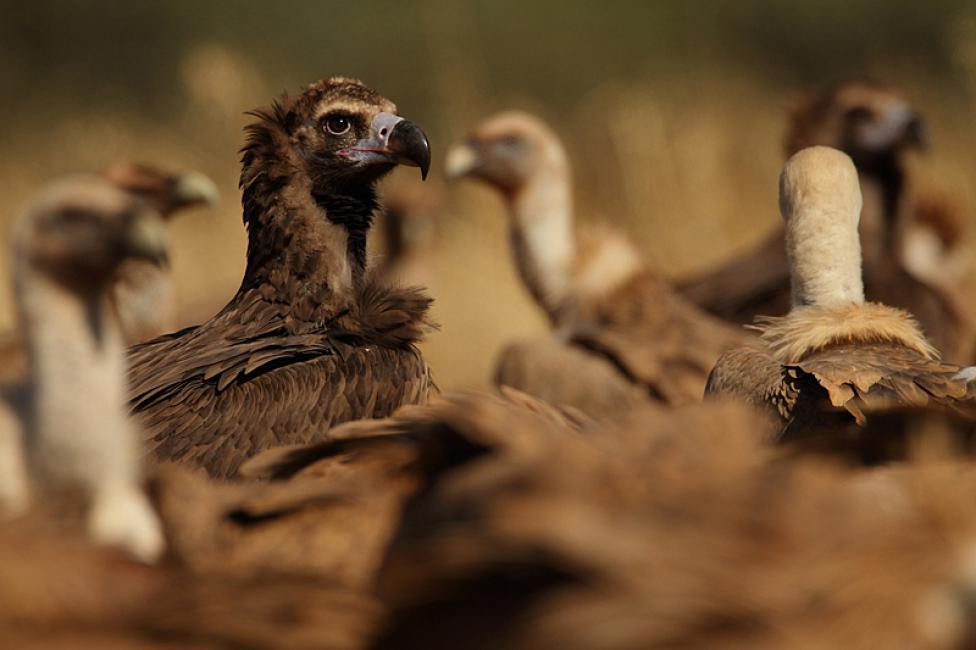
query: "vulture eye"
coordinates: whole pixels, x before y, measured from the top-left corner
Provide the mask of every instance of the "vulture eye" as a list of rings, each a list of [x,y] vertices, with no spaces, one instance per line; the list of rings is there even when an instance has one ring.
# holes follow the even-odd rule
[[[867,107],[855,107],[845,111],[845,118],[850,121],[866,121],[872,117],[872,113]]]
[[[327,118],[325,126],[328,132],[334,135],[342,135],[348,132],[351,127],[351,122],[347,117],[340,115],[332,115]]]

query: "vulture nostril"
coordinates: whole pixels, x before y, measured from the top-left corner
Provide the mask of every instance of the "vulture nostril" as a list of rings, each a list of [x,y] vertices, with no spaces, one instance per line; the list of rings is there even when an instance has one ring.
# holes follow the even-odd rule
[[[380,136],[384,137],[387,135],[388,129],[385,127],[379,131]]]

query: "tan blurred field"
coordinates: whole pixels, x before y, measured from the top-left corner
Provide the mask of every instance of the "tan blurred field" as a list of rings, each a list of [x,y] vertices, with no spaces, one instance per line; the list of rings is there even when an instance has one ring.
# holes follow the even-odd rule
[[[497,348],[511,339],[545,332],[544,320],[516,281],[507,246],[504,207],[489,190],[468,184],[444,185],[440,164],[448,144],[493,110],[511,107],[538,110],[567,141],[575,168],[578,216],[582,226],[605,223],[628,231],[661,272],[674,278],[715,262],[761,238],[778,220],[775,197],[790,90],[738,65],[719,71],[610,78],[561,103],[558,111],[527,93],[487,87],[478,56],[463,59],[447,50],[428,73],[435,96],[422,111],[399,99],[401,112],[426,127],[436,151],[432,179],[447,191],[435,246],[429,253],[429,288],[436,299],[435,318],[442,326],[424,346],[441,387],[486,386]],[[55,106],[52,120],[25,120],[0,138],[0,250],[7,250],[7,225],[25,199],[46,179],[68,171],[96,169],[116,159],[136,159],[176,169],[195,168],[214,178],[224,199],[217,211],[193,213],[174,222],[172,257],[183,319],[188,324],[210,316],[235,291],[242,269],[245,234],[240,220],[237,151],[243,140],[244,111],[265,104],[287,83],[272,77],[245,51],[205,40],[180,53],[176,75],[184,101],[164,119],[129,108],[74,115],[68,106]],[[951,194],[970,214],[976,214],[976,132],[974,128],[976,76],[954,86],[931,83],[923,70],[876,66],[874,77],[902,86],[929,121],[931,150],[913,162],[922,178]],[[976,38],[970,28],[948,33],[958,68],[976,73]],[[434,53],[451,44],[463,36],[441,14],[428,12],[428,45]],[[6,264],[0,277],[0,326],[12,325]],[[344,71],[322,65],[321,76]],[[364,78],[384,92],[383,79]],[[396,171],[412,177],[417,170]]]

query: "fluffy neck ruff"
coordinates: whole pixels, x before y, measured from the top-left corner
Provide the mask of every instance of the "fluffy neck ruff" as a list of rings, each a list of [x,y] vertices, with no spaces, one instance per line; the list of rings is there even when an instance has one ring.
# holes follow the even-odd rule
[[[851,303],[829,307],[795,307],[788,315],[781,317],[758,317],[752,328],[759,332],[761,338],[779,362],[786,364],[798,363],[811,354],[834,345],[847,344],[887,343],[914,349],[926,358],[935,359],[939,357],[937,350],[926,340],[916,320],[907,312],[878,303]]]
[[[313,178],[291,142],[286,128],[289,99],[285,96],[269,110],[251,113],[259,120],[246,128],[248,139],[242,151],[242,171],[239,184],[242,190],[243,218],[248,231],[247,263],[239,295],[257,288],[268,297],[302,311],[315,312],[324,307],[331,310],[362,281],[366,260],[366,237],[378,205],[371,178],[345,183],[335,178]]]
[[[17,270],[16,283],[21,325],[26,335],[33,383],[32,403],[28,442],[35,468],[48,480],[57,483],[96,485],[108,482],[131,484],[139,474],[139,456],[136,436],[127,417],[125,370],[122,336],[106,294],[95,287],[83,292],[68,288],[32,270],[22,268]]]
[[[576,244],[573,229],[572,200],[567,166],[554,163],[543,166],[510,197],[510,210],[512,215],[510,236],[520,276],[534,298],[550,315],[554,314],[565,301],[571,291],[573,267],[576,257]]]

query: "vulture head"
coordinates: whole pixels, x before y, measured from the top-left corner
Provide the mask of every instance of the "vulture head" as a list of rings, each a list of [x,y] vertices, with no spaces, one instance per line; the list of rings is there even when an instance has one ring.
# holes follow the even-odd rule
[[[297,98],[282,97],[269,111],[256,111],[252,113],[262,121],[249,129],[252,139],[244,151],[245,174],[252,158],[269,122],[279,129],[270,136],[283,140],[275,143],[288,151],[276,150],[278,157],[290,158],[290,163],[306,173],[311,182],[313,193],[331,191],[338,187],[375,181],[401,163],[418,167],[425,179],[430,167],[430,147],[426,135],[416,124],[397,115],[395,104],[357,80],[335,76],[308,86]]]
[[[558,137],[545,123],[530,114],[518,111],[506,111],[487,119],[472,132],[466,141],[453,147],[447,155],[447,173],[450,178],[471,177],[486,182],[505,194],[515,193],[536,177],[549,173],[568,176],[568,159]]]
[[[219,193],[213,182],[206,176],[197,172],[169,173],[147,165],[130,162],[120,162],[102,170],[101,175],[117,187],[140,197],[162,216],[167,217],[182,209],[202,205],[215,206],[219,200]]]
[[[786,141],[787,155],[813,145],[829,146],[844,151],[863,169],[892,158],[909,148],[922,148],[925,143],[924,121],[903,95],[897,89],[874,83],[848,81],[834,85],[803,100],[793,110],[791,128]]]
[[[166,231],[161,217],[142,200],[122,190],[103,178],[89,175],[77,175],[58,181],[47,188],[32,205],[19,225],[17,239],[20,261],[63,285],[82,291],[99,289],[111,280],[118,266],[126,259],[143,259],[162,264],[166,258]]]

